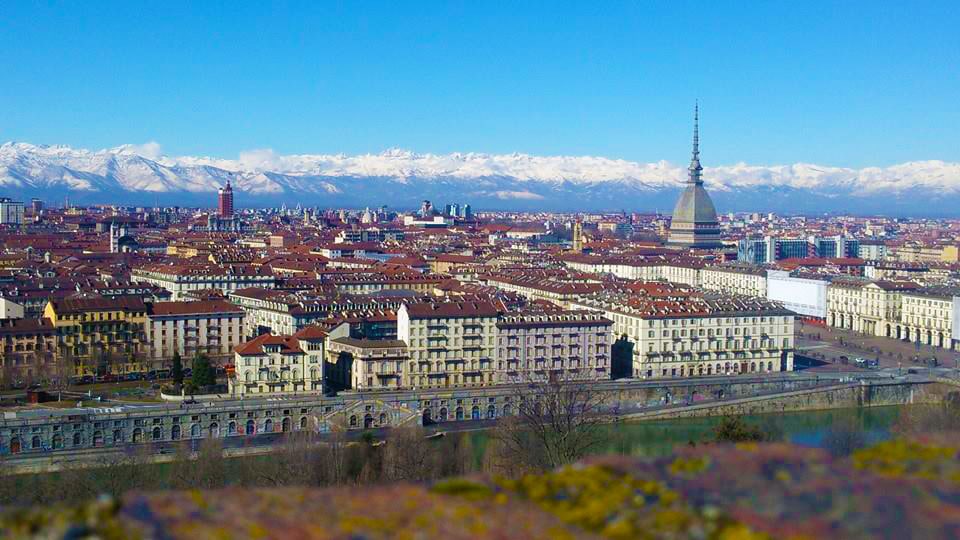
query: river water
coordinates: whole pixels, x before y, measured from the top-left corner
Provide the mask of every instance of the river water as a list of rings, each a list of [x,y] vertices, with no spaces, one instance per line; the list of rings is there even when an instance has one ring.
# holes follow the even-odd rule
[[[766,432],[772,434],[774,439],[805,446],[822,447],[833,426],[842,426],[846,429],[860,431],[863,435],[863,442],[870,445],[890,438],[892,428],[904,406],[885,406],[880,407],[839,409],[744,416],[746,422],[760,427]],[[675,447],[696,443],[708,442],[712,439],[714,427],[721,421],[721,417],[706,417],[614,424],[610,426],[610,441],[599,453],[619,453],[641,456],[657,457],[671,454]],[[484,447],[488,436],[485,432],[472,432],[473,444],[480,449]]]

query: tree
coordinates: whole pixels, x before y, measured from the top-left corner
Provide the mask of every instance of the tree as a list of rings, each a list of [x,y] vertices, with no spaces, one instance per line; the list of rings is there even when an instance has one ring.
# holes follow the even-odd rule
[[[576,461],[596,449],[608,440],[609,430],[604,426],[605,418],[616,413],[615,408],[610,406],[608,394],[595,390],[595,378],[575,376],[517,385],[511,400],[516,411],[515,415],[501,418],[492,434],[498,455],[494,458],[500,466],[515,470],[541,471],[548,470]]]
[[[183,384],[184,378],[182,360],[180,355],[178,351],[176,351],[173,356],[172,363],[171,375],[173,379],[175,385],[180,386]]]
[[[402,427],[392,429],[389,434],[384,448],[383,465],[383,474],[386,479],[394,481],[409,481],[414,482],[428,480],[436,469],[435,445],[425,438],[426,434],[422,427]]]
[[[611,350],[611,376],[615,379],[632,377],[633,368],[633,355],[634,345],[629,340],[626,335],[623,335],[613,343]]]
[[[713,431],[714,441],[721,443],[758,442],[762,442],[768,439],[761,428],[747,424],[740,416],[728,416],[723,418]]]
[[[212,385],[216,383],[214,370],[211,365],[208,357],[204,354],[198,354],[193,358],[192,375],[192,383],[197,388],[204,388]]]

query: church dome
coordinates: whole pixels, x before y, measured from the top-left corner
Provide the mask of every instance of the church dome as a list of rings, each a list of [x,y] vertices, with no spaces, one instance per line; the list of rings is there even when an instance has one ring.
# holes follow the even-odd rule
[[[678,200],[675,206],[672,216],[673,222],[694,223],[716,223],[718,219],[715,207],[709,195],[702,184],[688,184]]]

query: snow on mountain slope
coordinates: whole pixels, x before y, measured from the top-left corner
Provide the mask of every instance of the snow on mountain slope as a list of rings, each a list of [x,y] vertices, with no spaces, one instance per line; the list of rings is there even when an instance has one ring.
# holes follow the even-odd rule
[[[191,197],[214,192],[229,179],[240,194],[262,197],[296,197],[308,202],[377,204],[383,202],[400,204],[430,195],[445,200],[471,197],[490,201],[492,206],[506,202],[549,208],[570,206],[572,196],[588,207],[609,204],[645,209],[644,202],[660,206],[662,197],[673,196],[686,177],[685,166],[668,162],[644,163],[590,156],[534,156],[520,153],[499,155],[478,153],[420,154],[398,149],[363,155],[280,155],[268,149],[243,152],[237,159],[162,156],[158,144],[128,145],[97,151],[20,143],[0,144],[0,191],[60,196],[65,192],[101,199],[140,199],[143,194]],[[917,161],[881,168],[854,169],[805,164],[763,166],[743,164],[705,168],[707,187],[721,199],[751,201],[751,195],[766,193],[757,199],[760,203],[771,194],[789,195],[800,211],[807,206],[801,198],[814,199],[813,206],[845,195],[869,202],[905,205],[919,203],[953,207],[960,192],[960,164],[940,161]]]

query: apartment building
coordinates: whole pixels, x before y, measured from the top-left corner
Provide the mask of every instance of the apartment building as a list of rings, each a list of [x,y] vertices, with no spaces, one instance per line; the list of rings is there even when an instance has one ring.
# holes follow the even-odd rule
[[[850,279],[834,279],[827,288],[827,316],[826,321],[829,326],[851,330],[876,336],[897,337],[897,326],[901,320],[902,300],[904,293],[920,288],[916,283],[903,281],[873,281]]]
[[[614,337],[625,336],[633,346],[633,376],[639,378],[666,378],[792,371],[793,363],[795,313],[765,299],[738,297],[659,296],[652,298],[632,294],[606,292],[577,302],[577,308],[600,311],[613,322]]]
[[[212,289],[219,290],[225,295],[236,290],[251,287],[274,288],[278,279],[266,268],[249,265],[229,265],[225,266],[209,265],[177,265],[165,264],[136,268],[131,271],[131,281],[143,282],[162,287],[171,292],[171,301],[179,301],[187,299],[189,293],[193,291]]]
[[[56,361],[57,333],[50,319],[20,319],[0,319],[0,343],[2,350],[0,357],[0,388],[17,383],[25,384],[33,381],[49,379],[62,376],[69,376],[74,373],[58,373]]]
[[[209,300],[190,302],[159,302],[149,305],[147,320],[147,334],[150,360],[163,368],[177,352],[184,360],[199,354],[205,354],[215,360],[224,360],[232,357],[234,348],[243,343],[243,322],[245,313],[242,308],[221,300]]]
[[[503,315],[497,323],[497,351],[494,382],[503,384],[510,383],[523,383],[556,379],[610,379],[611,373],[612,321],[594,311],[559,311],[542,313],[512,313]]]
[[[138,297],[119,297],[113,298],[70,299],[54,300],[48,302],[44,311],[44,317],[50,320],[56,329],[60,340],[60,354],[73,361],[75,376],[112,374],[117,375],[147,371],[144,359],[148,343],[146,337],[147,305]]]
[[[397,325],[398,339],[407,345],[410,357],[408,377],[411,386],[420,388],[431,387],[474,387],[492,383],[495,377],[496,337],[496,325],[499,313],[498,307],[491,302],[476,301],[471,302],[419,303],[405,304],[399,309]]]
[[[766,270],[752,265],[720,265],[718,266],[709,266],[702,269],[700,273],[700,286],[704,289],[739,295],[758,297],[767,297],[767,281]]]
[[[531,300],[546,300],[562,308],[567,308],[571,300],[575,300],[584,295],[596,292],[602,289],[601,283],[583,278],[575,278],[571,276],[552,276],[533,272],[526,274],[495,274],[481,277],[480,281],[490,286],[496,287],[502,290],[518,293]]]
[[[905,291],[902,295],[902,313],[895,337],[938,347],[956,350],[954,327],[960,313],[960,287],[950,286],[934,286]]]
[[[358,391],[383,390],[393,390],[409,387],[408,370],[407,365],[410,358],[407,345],[403,340],[377,340],[340,337],[329,339],[327,352],[328,358],[335,359],[328,375],[328,381],[340,388],[348,388]]]
[[[322,392],[323,386],[326,332],[310,326],[293,335],[278,335],[264,334],[242,344],[235,349],[234,360],[234,375],[228,379],[230,395],[239,396],[250,394],[286,394],[306,392]]]
[[[308,292],[295,292],[258,288],[247,288],[230,293],[229,300],[240,307],[246,312],[244,334],[249,338],[265,333],[271,333],[279,335],[290,335],[304,328],[339,314],[348,313],[382,313],[397,309],[402,305],[404,297],[348,294],[320,294]]]

